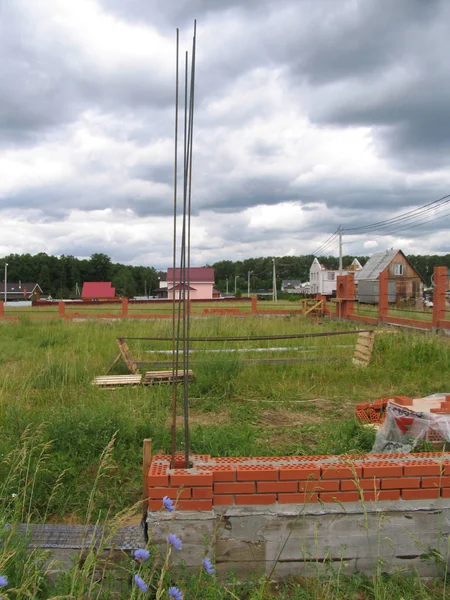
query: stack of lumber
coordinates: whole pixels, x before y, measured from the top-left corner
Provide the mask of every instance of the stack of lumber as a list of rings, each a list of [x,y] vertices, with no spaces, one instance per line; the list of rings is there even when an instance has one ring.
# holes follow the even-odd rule
[[[131,375],[124,375],[102,376],[95,377],[92,383],[94,385],[105,387],[135,385],[140,385],[142,380],[142,375],[139,374],[135,375],[129,374]]]
[[[144,376],[142,383],[145,385],[151,385],[155,384],[168,383],[173,381],[173,379],[179,382],[183,381],[185,370],[180,369],[175,372],[175,376],[174,378],[172,370],[160,371],[147,371]],[[187,375],[188,380],[191,380],[193,377],[193,371],[188,369]]]
[[[375,334],[373,330],[369,332],[363,332],[359,333],[355,349],[353,360],[353,364],[360,366],[367,366],[370,362],[372,357],[372,353],[374,344]]]

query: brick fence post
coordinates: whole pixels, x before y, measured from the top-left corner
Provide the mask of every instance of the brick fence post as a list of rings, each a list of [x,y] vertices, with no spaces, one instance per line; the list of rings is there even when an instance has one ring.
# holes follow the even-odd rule
[[[2,301],[0,301],[0,318],[3,318],[4,316],[4,302]]]
[[[63,301],[59,301],[58,304],[58,316],[61,318],[65,318],[65,304]]]
[[[384,269],[379,275],[379,321],[383,322],[388,319],[389,302],[389,298],[388,273]]]
[[[447,269],[446,266],[434,267],[434,279],[433,302],[433,314],[432,325],[434,330],[438,329],[440,320],[445,320],[446,306]]]
[[[251,300],[251,312],[252,314],[256,314],[258,313],[257,302],[257,297],[252,297]]]
[[[121,314],[122,318],[127,318],[128,316],[128,299],[127,297],[123,297],[122,300],[122,310]]]

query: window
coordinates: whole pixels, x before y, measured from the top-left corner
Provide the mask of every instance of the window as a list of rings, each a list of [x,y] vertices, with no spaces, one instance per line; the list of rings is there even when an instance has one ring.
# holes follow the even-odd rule
[[[335,279],[335,272],[331,271],[329,271],[328,274],[328,280],[330,281],[334,281]]]
[[[394,263],[394,275],[398,276],[402,276],[404,273],[404,265],[401,263]]]

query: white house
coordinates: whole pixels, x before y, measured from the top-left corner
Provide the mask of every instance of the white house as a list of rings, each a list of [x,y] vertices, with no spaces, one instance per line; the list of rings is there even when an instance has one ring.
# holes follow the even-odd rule
[[[327,270],[315,257],[310,269],[310,294],[332,295],[337,290],[337,277],[339,274],[339,270]],[[354,273],[362,269],[362,267],[358,260],[355,258],[350,265],[343,269],[343,275],[347,274]]]

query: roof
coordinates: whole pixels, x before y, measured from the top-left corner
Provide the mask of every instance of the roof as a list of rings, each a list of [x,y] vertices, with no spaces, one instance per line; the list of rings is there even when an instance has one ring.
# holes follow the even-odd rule
[[[376,280],[381,272],[385,270],[395,257],[401,251],[397,249],[393,249],[382,252],[376,253],[369,259],[361,270],[356,273],[355,278],[356,281],[363,280]]]
[[[40,293],[44,293],[38,283],[32,282],[8,282],[6,288],[7,297],[16,299],[26,297],[24,296],[31,297],[33,293],[37,287]],[[5,289],[4,282],[0,282],[0,300],[2,300],[4,295]]]
[[[157,274],[159,280],[162,281],[166,281],[167,279],[167,272],[161,271],[160,270]]]
[[[189,286],[186,284],[182,284],[180,283],[175,286],[176,287],[168,288],[168,291],[179,290],[183,289],[187,290],[188,289],[192,291],[196,291],[196,288],[191,287],[193,286]]]
[[[344,268],[346,269],[343,270],[350,271],[358,271],[362,269],[362,265],[360,263],[357,258],[354,258],[351,264]]]
[[[301,280],[282,280],[282,284],[283,286],[288,285],[298,286],[302,284]]]
[[[214,274],[214,268],[206,267],[191,267],[190,269],[186,269],[186,279],[192,283],[210,283],[214,284],[215,279]],[[167,282],[173,282],[173,268],[169,268],[167,274]],[[176,267],[175,272],[175,281],[180,281],[180,269]]]
[[[81,295],[84,298],[114,298],[116,294],[115,289],[111,284],[111,282],[84,282]]]

